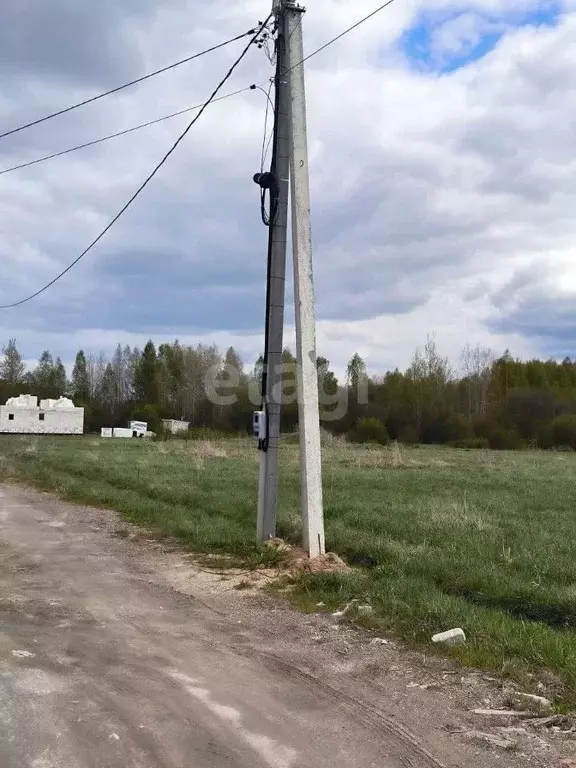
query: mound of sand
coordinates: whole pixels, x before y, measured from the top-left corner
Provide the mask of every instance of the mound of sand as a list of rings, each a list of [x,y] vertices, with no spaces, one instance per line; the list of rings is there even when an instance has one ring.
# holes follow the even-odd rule
[[[311,559],[305,549],[293,547],[285,542],[281,539],[273,539],[266,543],[266,546],[274,549],[281,553],[282,557],[278,565],[278,570],[284,574],[289,573],[310,573],[329,572],[333,573],[350,571],[349,567],[336,553],[327,553]]]

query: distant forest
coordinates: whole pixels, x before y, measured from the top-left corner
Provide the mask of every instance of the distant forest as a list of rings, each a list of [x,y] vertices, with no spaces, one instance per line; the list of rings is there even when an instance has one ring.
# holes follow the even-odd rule
[[[390,439],[408,443],[448,444],[464,448],[515,449],[525,447],[576,449],[576,363],[569,359],[519,361],[508,352],[497,358],[489,350],[467,345],[462,352],[457,369],[438,353],[433,338],[429,338],[423,349],[416,352],[408,369],[374,376],[357,353],[348,364],[345,382],[338,380],[325,357],[317,360],[321,412],[324,429],[353,441],[386,444]],[[86,409],[86,431],[99,431],[102,426],[124,426],[131,418],[147,421],[151,430],[161,433],[162,418],[189,420],[192,430],[211,429],[229,433],[245,433],[250,429],[252,412],[258,408],[263,365],[261,359],[248,371],[233,347],[223,353],[213,346],[184,346],[177,341],[157,347],[150,340],[142,351],[118,345],[112,357],[78,351],[70,379],[61,360],[44,350],[35,369],[27,371],[14,338],[4,348],[0,366],[0,401],[27,391],[42,398],[67,396]],[[282,386],[284,395],[283,431],[297,430],[296,361],[290,350],[285,350]]]

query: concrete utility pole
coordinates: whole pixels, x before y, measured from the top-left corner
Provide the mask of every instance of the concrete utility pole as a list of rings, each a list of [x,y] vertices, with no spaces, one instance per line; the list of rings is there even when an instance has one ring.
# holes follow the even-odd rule
[[[285,73],[287,69],[285,23],[280,0],[275,0],[273,9],[278,23],[276,84],[277,93],[273,153],[274,161],[272,171],[274,178],[270,198],[276,198],[276,204],[271,205],[273,218],[270,222],[268,272],[265,367],[263,374],[265,383],[264,402],[266,429],[266,439],[260,442],[261,451],[257,527],[257,542],[261,543],[275,537],[278,487],[278,457],[281,423],[283,365],[282,361],[284,316],[290,157],[290,129],[288,81]]]
[[[290,159],[294,272],[294,288],[297,348],[301,486],[301,500],[304,531],[304,543],[311,558],[325,553],[323,509],[321,451],[317,367],[315,303],[312,258],[312,249],[305,83],[302,22],[304,10],[293,0],[282,0],[286,39],[288,72],[290,85]]]

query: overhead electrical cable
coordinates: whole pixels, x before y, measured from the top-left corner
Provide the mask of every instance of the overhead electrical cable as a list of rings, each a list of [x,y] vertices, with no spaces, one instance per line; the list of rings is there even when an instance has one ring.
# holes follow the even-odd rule
[[[1,175],[25,168],[53,159],[87,148],[106,142],[112,139],[126,135],[131,133],[163,122],[202,108],[203,104],[198,104],[143,123],[132,127],[85,143],[26,162],[0,170]],[[248,86],[212,100],[212,104],[252,90],[252,86]]]
[[[258,29],[246,47],[207,101],[203,105],[198,113],[161,161],[120,211],[107,226],[77,258],[52,280],[40,289],[26,298],[10,304],[0,305],[0,309],[12,308],[24,304],[40,295],[54,284],[77,264],[105,235],[114,225],[131,205],[157,173],[210,104],[214,102],[218,93],[247,54],[250,48],[258,39],[262,32],[267,26],[273,15],[271,13],[266,20]],[[388,1],[329,41],[314,51],[293,67],[293,69],[314,57],[375,16],[380,12],[392,4],[395,0]],[[190,108],[179,113],[175,113],[143,125],[106,137],[98,141],[103,141],[171,118],[195,108]],[[225,97],[233,96],[269,83],[270,78],[261,83],[252,85]],[[0,138],[23,129],[30,126],[23,126],[6,134],[0,134]],[[63,112],[59,112],[28,125],[36,124]],[[77,147],[57,154],[59,156],[83,147]],[[80,104],[63,111],[70,111]],[[97,142],[91,142],[85,146],[90,146]],[[47,157],[34,162],[40,162]],[[99,98],[108,94],[102,94]],[[123,87],[128,87],[131,83]]]
[[[51,154],[1,170],[0,175],[8,173],[25,168],[93,146],[160,123],[201,108],[202,104],[180,110],[164,116],[94,140],[74,146],[68,149]],[[393,3],[396,0],[390,0],[343,32],[314,51],[304,59],[297,66],[322,52]],[[225,95],[213,101],[213,103],[256,89],[263,90],[262,86],[269,85],[275,78],[271,78]]]
[[[308,55],[300,62],[293,67],[293,69],[299,66],[325,50],[362,25],[366,22],[374,17],[386,8],[394,3],[396,0],[388,0],[386,2],[367,15],[335,37]]]
[[[74,266],[80,262],[117,222],[142,192],[173,153],[210,104],[214,101],[217,95],[246,56],[252,46],[258,39],[272,17],[271,13],[257,30],[244,49],[196,115],[161,160],[120,210],[100,233],[80,255],[55,277],[41,288],[30,295],[16,302],[0,305],[0,309],[5,309],[17,307],[35,298],[44,292],[71,270]]]
[[[270,111],[275,115],[275,106],[271,98],[271,92],[273,85],[273,80],[271,80],[268,91],[260,86],[255,87],[262,92],[267,99],[264,124],[264,130],[261,157],[261,173],[264,173],[264,168],[267,155],[271,142],[273,139],[273,131],[268,136],[268,127]]]
[[[108,96],[119,92],[168,71],[229,45],[255,33],[255,28],[198,53],[180,60],[160,69],[92,97],[72,105],[0,134],[0,139],[4,138],[67,113],[68,113]]]

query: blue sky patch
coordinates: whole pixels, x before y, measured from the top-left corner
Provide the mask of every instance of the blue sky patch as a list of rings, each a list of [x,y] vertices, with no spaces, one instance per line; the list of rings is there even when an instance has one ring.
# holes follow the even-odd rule
[[[504,35],[514,29],[529,26],[554,26],[558,21],[561,11],[559,3],[554,0],[536,9],[520,14],[487,15],[472,11],[464,11],[448,14],[421,14],[414,25],[404,33],[400,41],[400,48],[414,68],[444,74],[449,73],[483,57],[493,49]]]

